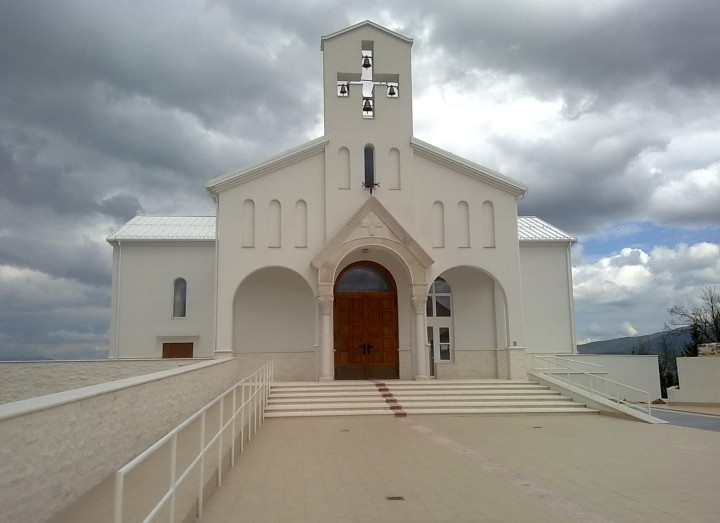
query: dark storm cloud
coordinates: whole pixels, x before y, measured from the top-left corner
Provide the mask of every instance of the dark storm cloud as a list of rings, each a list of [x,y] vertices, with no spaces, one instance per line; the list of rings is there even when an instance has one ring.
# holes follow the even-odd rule
[[[5,307],[0,318],[0,354],[26,346],[41,352],[54,349],[70,355],[73,344],[92,353],[108,324],[111,249],[103,239],[136,212],[184,214],[213,212],[203,184],[209,179],[249,165],[322,134],[321,37],[368,18],[413,39],[415,98],[434,89],[470,102],[505,83],[508,103],[521,96],[560,103],[561,111],[548,132],[498,132],[491,123],[471,136],[443,133],[447,140],[467,140],[466,157],[483,164],[491,156],[505,174],[526,182],[531,189],[520,210],[548,219],[576,234],[593,232],[614,221],[644,214],[689,226],[713,217],[698,192],[710,193],[718,159],[714,120],[719,102],[720,3],[712,1],[666,2],[649,1],[459,1],[446,4],[428,0],[361,3],[280,0],[270,3],[252,0],[156,1],[41,0],[0,4],[0,303],[23,303],[22,308]],[[417,129],[419,136],[440,127],[448,116],[416,104],[416,113],[431,114],[429,127]],[[669,210],[667,203],[675,192],[702,205]],[[660,152],[652,162],[643,162],[654,151]],[[437,144],[453,151],[453,141]]]
[[[581,92],[593,95],[597,104],[616,103],[629,95],[637,98],[638,102],[653,102],[647,95],[647,88],[659,94],[668,87],[711,89],[720,81],[720,69],[717,65],[717,51],[720,47],[720,4],[711,0],[693,0],[686,2],[629,1],[585,2],[570,0],[551,2],[521,1],[507,2],[498,0],[484,3],[462,2],[433,16],[433,41],[452,58],[455,68],[493,70],[520,76],[538,93],[546,92],[551,96],[564,92],[569,106],[575,106]]]

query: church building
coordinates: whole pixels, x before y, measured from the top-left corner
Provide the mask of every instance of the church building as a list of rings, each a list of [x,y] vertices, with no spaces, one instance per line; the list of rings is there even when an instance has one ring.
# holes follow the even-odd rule
[[[411,39],[367,21],[320,38],[323,55],[324,135],[257,165],[208,180],[206,188],[216,205],[216,216],[136,216],[106,239],[113,247],[111,358],[212,357],[231,354],[250,371],[272,358],[276,380],[405,379],[524,378],[528,358],[535,353],[575,353],[570,248],[576,239],[537,217],[518,217],[517,202],[528,193],[525,184],[414,138],[412,114]]]

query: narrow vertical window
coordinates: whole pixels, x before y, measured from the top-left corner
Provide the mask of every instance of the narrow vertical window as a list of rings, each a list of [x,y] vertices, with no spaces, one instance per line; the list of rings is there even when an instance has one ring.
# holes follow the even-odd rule
[[[178,278],[174,281],[173,288],[173,318],[182,318],[186,317],[187,284],[186,280],[182,278]]]
[[[454,339],[453,326],[453,312],[452,295],[450,285],[442,277],[438,277],[431,286],[428,294],[426,318],[427,316],[428,341],[432,348],[432,359],[437,362],[449,362],[453,360]]]
[[[389,189],[397,190],[401,189],[401,173],[400,154],[398,149],[392,148],[389,152]]]
[[[458,204],[458,239],[459,243],[458,246],[463,248],[470,247],[470,228],[469,207],[467,201],[460,201]]]
[[[254,247],[255,243],[255,205],[252,199],[248,199],[244,201],[243,208],[242,237],[242,247]]]
[[[341,189],[350,189],[351,185],[350,162],[350,154],[347,147],[340,147],[338,154],[338,177],[339,175],[338,186]]]
[[[269,246],[274,248],[281,247],[281,203],[277,200],[271,200],[269,208],[269,220],[268,225],[269,231]]]
[[[371,195],[374,188],[378,185],[375,180],[375,151],[373,145],[367,144],[364,149],[364,180],[363,187],[370,190]]]
[[[492,201],[485,201],[482,206],[481,227],[483,247],[490,248],[495,248],[495,222],[494,207]]]
[[[444,207],[441,201],[435,201],[433,205],[432,215],[433,247],[440,248],[444,247]]]
[[[295,215],[295,247],[307,247],[307,203],[303,200],[299,200],[296,202]]]

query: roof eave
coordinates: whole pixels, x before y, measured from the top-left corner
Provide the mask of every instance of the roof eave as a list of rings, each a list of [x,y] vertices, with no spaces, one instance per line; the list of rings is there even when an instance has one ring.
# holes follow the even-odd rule
[[[295,148],[289,150],[266,161],[261,163],[239,171],[235,171],[210,180],[206,184],[206,189],[214,198],[222,191],[249,181],[279,168],[293,163],[310,156],[324,149],[330,139],[323,136]]]
[[[412,45],[413,43],[413,39],[402,35],[377,24],[369,20],[364,21],[351,26],[325,36],[321,36],[321,51],[324,51],[324,42],[341,35],[352,31],[364,26],[369,25],[392,36]]]
[[[527,193],[528,188],[525,184],[485,167],[455,155],[451,153],[411,136],[410,144],[415,151],[422,156],[441,164],[445,165],[463,174],[483,181],[512,194],[518,199],[524,198]]]

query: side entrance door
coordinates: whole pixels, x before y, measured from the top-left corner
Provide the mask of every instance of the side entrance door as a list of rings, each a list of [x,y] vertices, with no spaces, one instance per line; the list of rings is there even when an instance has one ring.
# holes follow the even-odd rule
[[[397,298],[393,279],[384,269],[369,262],[361,262],[348,268],[340,277],[336,286],[334,305],[335,379],[395,379],[399,377]],[[373,279],[369,274],[380,277],[381,281],[373,283]],[[342,290],[350,288],[363,290]]]

